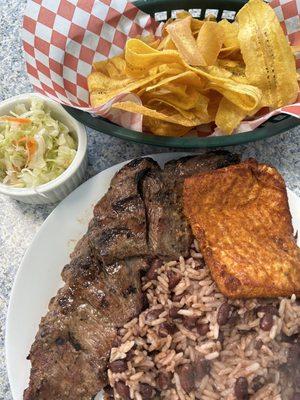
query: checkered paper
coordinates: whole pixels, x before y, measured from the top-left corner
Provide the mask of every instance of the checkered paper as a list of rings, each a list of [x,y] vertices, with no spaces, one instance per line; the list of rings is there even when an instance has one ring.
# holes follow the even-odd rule
[[[22,35],[26,66],[31,83],[37,91],[63,104],[75,107],[95,115],[99,115],[112,121],[124,127],[142,131],[142,115],[112,109],[113,102],[130,100],[140,103],[140,99],[136,95],[125,93],[118,96],[99,108],[91,108],[89,104],[89,96],[86,79],[92,68],[92,62],[104,60],[121,53],[124,49],[127,38],[151,33],[159,36],[160,26],[156,21],[126,0],[29,0],[24,15]],[[273,0],[272,4],[278,16],[284,31],[292,45],[300,45],[300,0]],[[299,102],[295,105],[288,106],[274,112],[286,112],[300,117]],[[266,115],[257,120],[259,124],[265,121],[270,116]],[[250,121],[253,125],[247,127],[254,129],[254,121]],[[300,57],[297,61],[300,69]]]

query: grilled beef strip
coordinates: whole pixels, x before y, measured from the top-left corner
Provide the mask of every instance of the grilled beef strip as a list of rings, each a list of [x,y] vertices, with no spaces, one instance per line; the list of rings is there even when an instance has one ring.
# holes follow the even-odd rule
[[[183,157],[178,160],[171,161],[166,164],[163,170],[155,169],[151,170],[143,181],[143,195],[147,212],[147,216],[149,228],[148,235],[148,243],[150,254],[165,259],[174,260],[180,256],[187,256],[193,239],[192,233],[188,223],[183,214],[183,202],[182,195],[184,179],[193,175],[228,166],[239,162],[239,156],[223,151],[207,153],[203,155]]]
[[[154,168],[159,168],[153,160],[148,158],[130,162],[116,174],[107,193],[95,207],[93,219],[90,224],[88,231],[78,243],[71,257],[70,264],[64,268],[62,275],[65,285],[50,302],[49,311],[42,320],[29,356],[32,365],[29,388],[24,392],[24,400],[67,400],[76,399],[89,400],[107,383],[106,370],[109,353],[116,335],[116,330],[129,320],[140,313],[143,302],[140,285],[140,270],[147,267],[144,257],[147,253],[145,208],[140,194],[139,182],[148,171]]]
[[[120,170],[115,176],[107,193],[95,206],[94,215],[87,232],[76,246],[69,263],[63,270],[62,275],[65,285],[51,301],[49,305],[49,312],[42,320],[29,356],[32,365],[29,388],[24,393],[24,400],[61,400],[72,399],[89,400],[103,388],[107,382],[106,372],[109,355],[118,328],[141,312],[143,305],[140,283],[140,272],[146,270],[149,257],[175,258],[180,254],[186,255],[192,240],[190,229],[182,214],[182,182],[185,177],[238,162],[237,158],[227,153],[184,158],[174,162],[167,163],[163,173],[153,159],[145,158],[132,161]]]

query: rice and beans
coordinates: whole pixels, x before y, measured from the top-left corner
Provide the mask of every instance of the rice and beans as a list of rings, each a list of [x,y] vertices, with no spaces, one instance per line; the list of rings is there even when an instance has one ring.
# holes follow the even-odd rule
[[[206,266],[195,242],[191,249],[190,258],[163,263],[156,261],[143,279],[143,290],[148,302],[147,308],[136,318],[127,323],[119,332],[115,345],[112,349],[108,373],[110,388],[107,392],[107,398],[144,400],[152,399],[191,400],[197,399],[206,400],[244,400],[248,399],[259,400],[300,400],[300,330],[300,304],[294,295],[290,298],[234,300],[226,299],[218,290]]]

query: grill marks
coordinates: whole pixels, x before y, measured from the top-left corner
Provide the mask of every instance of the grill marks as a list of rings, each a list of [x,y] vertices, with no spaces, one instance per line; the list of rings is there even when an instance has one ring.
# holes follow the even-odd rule
[[[73,399],[88,400],[107,384],[106,372],[109,353],[116,336],[116,329],[141,312],[144,302],[140,285],[140,272],[148,270],[148,258],[158,258],[173,259],[188,252],[192,238],[190,229],[182,213],[182,187],[183,179],[191,174],[221,167],[238,160],[227,153],[221,153],[182,159],[177,162],[168,163],[163,172],[152,159],[146,158],[135,160],[128,164],[115,175],[107,193],[94,208],[94,215],[87,232],[77,244],[69,264],[63,268],[62,277],[65,284],[51,301],[47,315],[42,320],[30,353],[30,358],[32,365],[29,388],[24,392],[24,399],[29,400]],[[155,274],[155,265],[161,261],[155,260],[151,271]]]

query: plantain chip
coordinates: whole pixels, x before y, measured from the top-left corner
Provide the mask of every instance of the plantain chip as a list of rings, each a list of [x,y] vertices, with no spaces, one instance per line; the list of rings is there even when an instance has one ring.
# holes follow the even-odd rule
[[[181,125],[175,124],[169,122],[146,116],[144,116],[143,121],[143,130],[147,132],[148,131],[156,135],[161,136],[167,136],[178,137],[183,136],[188,133],[191,129],[190,127],[186,127]]]
[[[189,69],[200,75],[202,77],[207,79],[207,89],[212,89],[218,92],[227,98],[232,102],[246,111],[250,112],[255,109],[260,104],[261,98],[261,91],[257,87],[250,85],[237,82],[234,80],[226,77],[224,78],[218,74],[220,73],[220,70],[215,68],[209,70],[202,68],[195,68],[187,65]],[[207,72],[210,71],[211,73]]]
[[[261,89],[262,95],[261,106],[268,106],[272,108],[277,108],[295,101],[298,93],[297,75],[296,70],[295,60],[291,49],[273,9],[261,0],[251,0],[238,12],[237,17],[239,28],[238,37],[243,58],[246,66],[245,73],[249,83]]]
[[[170,34],[167,31],[167,26],[175,21],[174,20],[173,18],[169,18],[163,25],[162,32],[162,38],[164,38]]]
[[[149,34],[145,36],[137,36],[136,39],[138,39],[142,41],[151,47],[155,49],[157,49],[161,42],[161,39],[157,38],[157,40],[153,34]]]
[[[168,25],[166,29],[175,45],[176,45],[178,51],[182,58],[190,65],[196,66],[207,65],[204,59],[201,55],[198,49],[197,44],[192,32],[191,27],[191,21],[193,17],[189,16],[183,19],[178,20]]]
[[[235,104],[228,100],[227,98],[223,97],[220,102],[215,118],[215,122],[217,126],[223,133],[227,134],[231,134],[234,130],[247,115],[247,113]]]
[[[214,64],[217,59],[223,44],[223,39],[224,35],[222,26],[216,22],[212,21],[205,21],[200,30],[197,39],[197,45],[201,55],[205,61],[205,65],[210,66]]]
[[[155,49],[158,49],[159,46],[161,41],[159,40],[161,39],[156,39],[156,40],[150,43],[149,42],[149,46]]]
[[[126,44],[125,52],[126,70],[127,74],[133,76],[145,76],[151,68],[164,64],[173,63],[182,64],[182,60],[177,51],[173,50],[166,50],[160,51],[153,48],[142,41],[138,39],[129,39]]]
[[[90,98],[92,107],[97,107],[103,105],[117,95],[122,93],[126,93],[133,92],[138,89],[163,75],[163,72],[153,75],[147,77],[139,80],[134,80],[131,78],[120,80],[115,80],[108,77],[99,72],[94,72],[88,76],[88,86],[90,93]]]
[[[210,66],[204,69],[202,70],[204,70],[211,76],[210,79],[213,79],[213,77],[218,78],[224,79],[225,78],[231,78],[232,76],[232,72],[229,70],[218,65],[212,65],[214,66]]]
[[[161,80],[155,84],[147,87],[146,91],[150,91],[168,84],[169,83],[175,81],[179,83],[177,84],[184,84],[193,86],[199,90],[204,89],[205,85],[205,83],[203,79],[198,75],[192,71],[184,71],[186,72],[179,73],[176,75],[172,75]]]
[[[182,64],[176,63],[171,63],[167,64],[163,64],[158,66],[158,72],[163,72],[167,75],[176,76],[184,72],[185,70],[184,66]]]
[[[146,96],[142,98],[143,104],[155,109],[160,109],[163,104],[177,111],[177,113],[181,115],[185,118],[192,121],[195,116],[204,123],[211,121],[211,117],[208,112],[208,105],[209,99],[205,96],[199,93],[196,101],[194,102],[193,107],[188,109],[183,106],[183,102],[179,99],[175,100],[170,96],[165,96],[164,98],[158,97],[153,97],[156,95],[152,94],[153,98]]]
[[[160,107],[161,111],[160,112],[156,110],[146,106],[137,104],[133,102],[129,101],[116,103],[111,107],[118,109],[126,111],[133,113],[137,113],[160,120],[169,122],[181,125],[187,127],[193,127],[198,125],[202,123],[202,120],[194,115],[191,115],[191,118],[184,117],[181,113],[180,115],[177,110],[172,107],[168,107],[166,104],[164,107]]]
[[[169,34],[167,36],[163,38],[163,39],[160,43],[157,48],[159,50],[177,50],[177,49]]]
[[[216,20],[216,16],[213,14],[209,14],[205,17],[205,21],[210,21],[215,22]]]
[[[205,22],[205,21],[200,20],[193,18],[192,17],[191,24],[191,29],[193,34],[198,34],[201,28]]]
[[[219,22],[218,21],[218,25],[222,27],[223,35],[223,43],[225,48],[239,48],[238,33],[238,25],[236,22],[230,23],[228,20],[224,19]]]
[[[144,100],[147,101],[147,99],[155,98],[170,102],[173,105],[183,110],[189,110],[195,107],[198,102],[201,95],[195,88],[182,85],[169,84],[169,85],[164,86],[163,91],[160,87],[158,90],[144,93],[143,102],[144,105]]]
[[[229,58],[233,60],[243,60],[240,49],[240,47],[233,46],[231,47],[223,47],[220,52],[219,54],[219,58]]]
[[[105,74],[107,73],[106,68],[106,66],[110,60],[111,59],[109,59],[101,61],[93,62],[92,67],[93,65],[93,72],[96,71],[101,72]]]
[[[194,18],[192,18],[192,16],[189,12],[185,11],[180,11],[182,12],[177,12],[176,17],[177,21],[179,19],[183,19],[187,17],[190,17],[191,19],[191,24],[190,24],[193,35],[194,33],[198,33],[205,21]]]
[[[240,61],[236,60],[234,60],[223,58],[225,59],[219,59],[217,63],[217,65],[221,67],[221,68],[230,69],[235,69],[242,66]]]
[[[221,84],[211,81],[209,87],[217,91],[230,101],[241,108],[243,110],[249,113],[250,112],[257,108],[261,101],[261,91],[257,87],[241,83],[236,82],[233,80],[228,79]]]
[[[215,121],[215,119],[219,106],[221,99],[222,101],[223,96],[219,93],[215,91],[211,90],[209,90],[208,92],[207,90],[206,96],[209,100],[207,111],[211,119],[211,121]]]
[[[129,84],[133,82],[133,78],[117,79],[112,79],[108,76],[98,71],[94,71],[96,72],[93,72],[89,75],[87,80],[88,86],[89,91],[92,92],[96,90],[112,90],[128,86]]]

